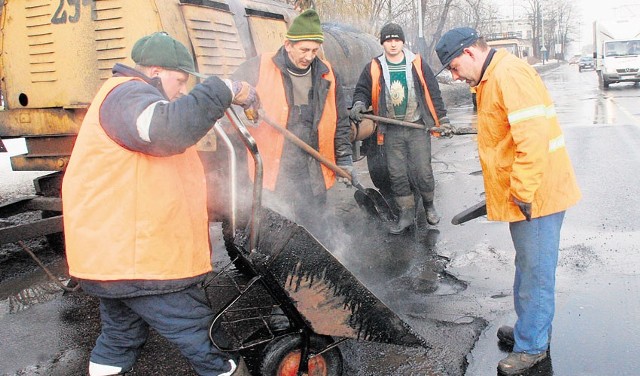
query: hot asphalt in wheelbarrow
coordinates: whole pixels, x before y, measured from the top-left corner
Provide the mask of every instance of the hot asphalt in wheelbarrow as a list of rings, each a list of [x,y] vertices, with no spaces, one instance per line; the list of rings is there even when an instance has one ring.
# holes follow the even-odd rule
[[[272,278],[283,290],[310,327],[317,334],[410,346],[425,346],[425,341],[372,293],[339,262],[330,252],[302,227],[269,209],[263,209],[257,249],[248,259],[263,273],[269,273]]]

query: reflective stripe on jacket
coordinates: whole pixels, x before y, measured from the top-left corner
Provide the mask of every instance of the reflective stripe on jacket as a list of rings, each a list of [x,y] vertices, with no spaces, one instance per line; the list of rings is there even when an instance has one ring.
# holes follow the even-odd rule
[[[260,72],[256,89],[259,95],[262,107],[270,118],[283,127],[287,126],[289,111],[289,106],[286,99],[285,89],[281,71],[273,61],[273,56],[269,54],[263,54],[260,63]],[[267,189],[273,191],[276,185],[285,138],[282,134],[266,123],[262,122],[258,127],[253,127],[248,130],[256,140],[260,154],[263,160],[264,170],[263,186]],[[329,72],[321,77],[329,82],[329,86],[324,103],[324,108],[318,126],[318,152],[335,164],[335,138],[337,118],[336,99],[336,89],[335,76],[329,62],[321,61],[329,68]],[[335,181],[335,173],[325,166],[321,165],[323,177],[326,189],[331,188]],[[249,158],[249,172],[252,178],[254,174],[254,167],[253,160]]]
[[[167,280],[194,277],[211,271],[211,253],[209,244],[205,178],[204,171],[195,147],[187,148],[185,152],[167,157],[156,157],[122,148],[107,135],[100,124],[99,110],[106,96],[117,86],[134,78],[128,77],[115,77],[106,81],[96,96],[82,123],[63,182],[62,190],[66,251],[70,274],[77,278],[100,281],[127,280]]]
[[[581,196],[567,151],[563,133],[559,125],[552,99],[537,72],[527,63],[510,54],[505,50],[499,50],[494,56],[477,87],[478,119],[478,144],[486,195],[488,219],[511,222],[523,220],[524,216],[512,201],[512,195],[524,202],[532,203],[532,218],[539,217],[563,211],[577,202]]]

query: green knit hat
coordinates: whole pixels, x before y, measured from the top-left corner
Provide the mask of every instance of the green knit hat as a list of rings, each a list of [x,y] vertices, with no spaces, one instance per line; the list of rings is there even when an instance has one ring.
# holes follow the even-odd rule
[[[308,9],[295,18],[286,35],[286,38],[294,42],[306,40],[316,41],[322,43],[324,40],[323,33],[319,17],[316,11],[312,9]]]
[[[135,63],[144,66],[157,66],[172,70],[181,71],[202,78],[207,77],[197,72],[196,72],[193,59],[187,48],[180,42],[170,36],[165,32],[157,32],[150,35],[144,36],[135,43],[132,49],[131,56]]]

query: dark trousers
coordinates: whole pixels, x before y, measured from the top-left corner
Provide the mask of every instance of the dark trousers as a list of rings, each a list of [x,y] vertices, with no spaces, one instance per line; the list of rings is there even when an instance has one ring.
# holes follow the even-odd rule
[[[392,190],[394,196],[400,197],[413,195],[410,182],[410,175],[415,179],[414,182],[418,190],[422,193],[433,193],[435,185],[431,163],[431,142],[430,135],[424,130],[392,125],[388,125],[385,135],[385,144],[384,144]]]
[[[200,375],[217,375],[230,371],[229,355],[221,352],[211,344],[209,336],[209,327],[213,320],[213,313],[207,302],[204,290],[196,285],[184,290],[170,293],[118,299],[100,298],[100,311],[102,322],[102,331],[91,354],[91,361],[95,363],[120,367],[125,371],[132,368],[138,355],[148,336],[150,327],[172,343],[176,345],[180,351],[190,362],[196,372]]]

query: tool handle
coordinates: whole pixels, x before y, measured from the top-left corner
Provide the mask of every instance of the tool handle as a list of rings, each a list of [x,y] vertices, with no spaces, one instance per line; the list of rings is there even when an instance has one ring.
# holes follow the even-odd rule
[[[378,121],[390,124],[403,126],[406,127],[418,129],[425,129],[425,127],[418,124],[413,123],[384,117],[368,114],[362,114],[362,118],[367,118],[371,120]],[[435,131],[439,128],[433,127]]]
[[[271,119],[265,114],[263,110],[260,110],[260,116],[266,123],[274,128],[284,135],[285,139],[286,138],[302,149],[341,177],[348,179],[351,183],[352,179],[349,173],[338,166],[330,160],[322,155],[294,134]]]

